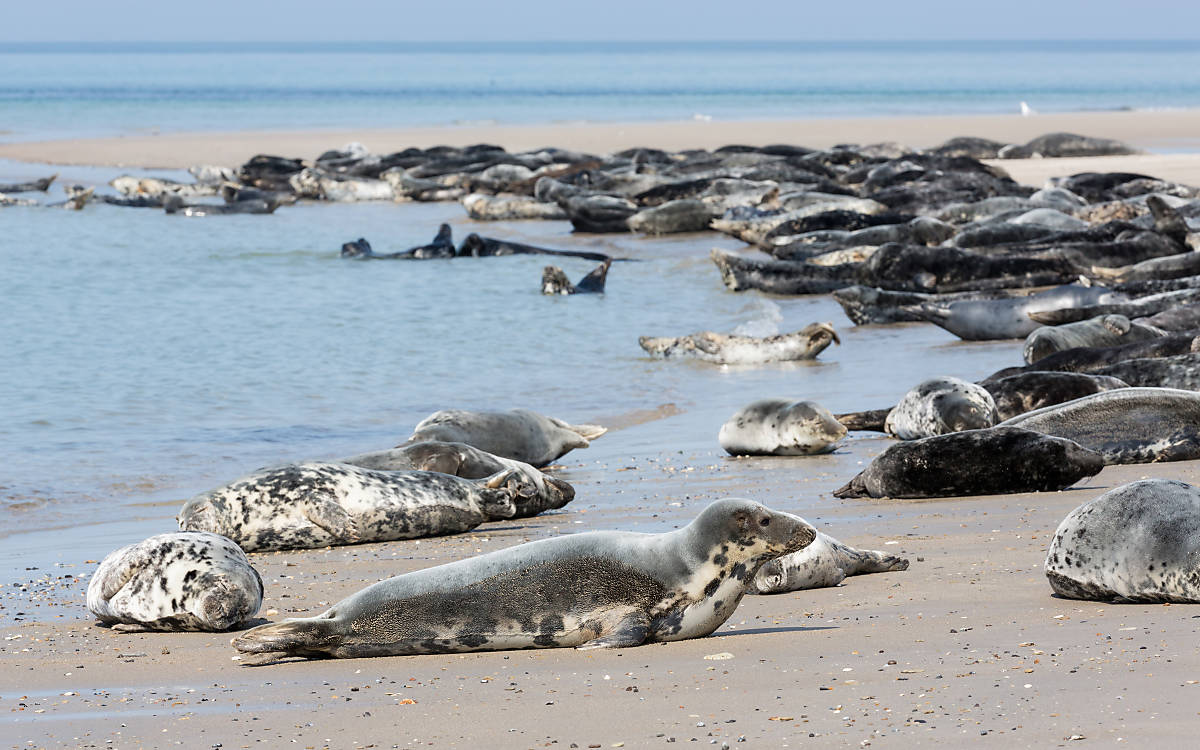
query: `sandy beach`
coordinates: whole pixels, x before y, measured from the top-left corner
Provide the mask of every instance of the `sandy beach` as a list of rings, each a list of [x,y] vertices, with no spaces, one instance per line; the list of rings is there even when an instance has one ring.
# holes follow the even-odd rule
[[[833,457],[732,460],[718,450],[683,454],[670,446],[597,464],[587,453],[566,455],[556,472],[576,486],[579,498],[560,512],[444,538],[250,556],[267,586],[262,619],[313,614],[381,578],[548,536],[597,529],[661,530],[685,524],[712,499],[742,495],[787,510],[797,495],[829,502],[816,525],[846,543],[908,556],[909,571],[851,578],[838,587],[772,596],[748,596],[730,620],[709,638],[609,651],[549,650],[241,665],[225,634],[121,634],[96,626],[83,607],[83,592],[97,560],[71,558],[0,585],[2,747],[224,748],[303,747],[635,748],[694,742],[699,747],[1132,747],[1186,748],[1200,713],[1200,608],[1073,601],[1054,597],[1041,568],[1053,530],[1070,510],[1112,488],[1143,477],[1164,477],[1200,485],[1200,461],[1110,467],[1063,492],[916,501],[836,500],[830,494],[890,444],[875,437],[851,440]],[[514,150],[549,145],[606,152],[636,145],[681,148],[781,142],[812,146],[893,140],[924,148],[962,134],[1019,142],[1053,130],[1116,138],[1158,152],[1200,150],[1200,111],[736,123],[708,122],[453,128],[301,133],[207,133],[1,144],[0,158],[47,164],[180,168],[199,163],[239,164],[257,152],[310,157],[354,140],[380,152],[437,144],[498,143]],[[1140,156],[998,162],[1028,185],[1080,171],[1133,171],[1200,185],[1200,153],[1153,153]],[[710,236],[696,235],[696,256],[708,254]],[[622,429],[601,439],[620,442]]]

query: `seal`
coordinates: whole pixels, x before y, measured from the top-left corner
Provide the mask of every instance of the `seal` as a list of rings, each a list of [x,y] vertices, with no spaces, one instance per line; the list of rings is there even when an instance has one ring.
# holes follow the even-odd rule
[[[460,201],[471,219],[483,221],[528,219],[557,220],[567,219],[567,215],[558,204],[539,201],[530,196],[502,195],[491,195],[479,193],[472,193],[463,197]]]
[[[414,433],[400,447],[428,441],[462,442],[501,457],[516,459],[537,467],[544,466],[575,448],[587,448],[591,441],[606,433],[608,428],[589,424],[571,425],[560,419],[544,416],[525,409],[514,409],[507,412],[479,412],[463,410],[441,410],[422,420],[414,429]]]
[[[998,426],[993,428],[965,431],[898,443],[890,447],[847,484],[833,493],[840,498],[868,497],[917,498],[997,494],[1060,490],[1099,472],[1104,466],[1103,456],[1073,441],[1014,427]]]
[[[1029,311],[1028,316],[1037,323],[1055,326],[1084,320],[1108,314],[1119,314],[1131,319],[1144,318],[1185,305],[1200,302],[1200,289],[1184,289],[1144,296],[1137,299],[1042,311]]]
[[[363,238],[343,244],[340,257],[359,260],[376,259],[391,260],[389,259],[412,260],[454,258],[456,253],[452,238],[452,230],[448,224],[442,223],[434,239],[428,244],[393,253],[378,253],[374,252],[369,242]]]
[[[988,300],[959,300],[941,304],[929,302],[920,303],[907,309],[921,319],[941,327],[964,340],[994,340],[1026,337],[1039,327],[1039,322],[1047,322],[1036,316],[1046,311],[1057,311],[1069,306],[1083,305],[1127,298],[1123,295],[1102,287],[1088,287],[1077,284],[1069,284],[1027,296]]]
[[[764,563],[810,545],[817,531],[802,519],[740,498],[714,501],[685,527],[661,534],[603,531],[556,536],[390,578],[361,590],[316,617],[291,619],[253,629],[232,640],[236,650],[274,657],[356,657],[551,647],[620,648],[707,636],[730,617]]]
[[[90,580],[87,589],[87,608],[104,624],[122,631],[221,631],[229,629],[253,617],[260,607],[264,592],[260,575],[251,565],[243,551],[232,541],[216,534],[204,532],[177,532],[157,535],[114,551],[104,558]]]
[[[689,356],[720,364],[759,364],[778,361],[812,360],[832,343],[841,344],[831,322],[811,324],[800,331],[761,338],[731,334],[727,335],[707,331],[677,338],[644,336],[639,338],[639,345],[649,354],[664,357]]]
[[[569,483],[545,474],[529,464],[513,459],[497,456],[464,443],[428,441],[402,447],[341,458],[339,462],[379,471],[431,471],[448,474],[468,479],[483,479],[507,470],[516,470],[522,479],[536,488],[534,493],[519,493],[513,498],[517,508],[514,518],[531,517],[547,510],[562,508],[574,498],[575,490]]]
[[[1074,509],[1059,525],[1048,551],[1044,569],[1052,589],[1060,596],[1074,599],[1193,603],[1200,602],[1200,489],[1182,482],[1163,479],[1150,479],[1128,483]]]
[[[884,423],[884,431],[902,440],[909,440],[962,431],[992,427],[997,421],[996,405],[990,393],[981,386],[944,375],[924,381],[908,392],[889,413]]]
[[[1156,328],[1133,322],[1123,315],[1112,314],[1099,316],[1083,321],[1056,326],[1041,326],[1026,337],[1022,353],[1027,364],[1032,364],[1052,354],[1073,348],[1092,347],[1108,347],[1165,337],[1166,332]]]
[[[907,559],[877,551],[854,549],[821,532],[817,532],[815,541],[800,551],[788,554],[766,563],[755,576],[750,594],[773,594],[801,590],[837,586],[848,576],[872,573],[908,570],[909,564]]]
[[[611,260],[610,256],[598,252],[558,250],[529,245],[505,240],[481,236],[472,232],[464,240],[458,250],[458,255],[462,257],[486,257],[516,255],[550,255],[562,257],[574,257],[601,262]]]
[[[1169,388],[1131,387],[1103,392],[1019,415],[1003,422],[998,426],[1011,426],[1069,439],[1102,455],[1108,464],[1139,463],[1186,460],[1200,457],[1200,393]]]
[[[1040,371],[1036,370],[980,383],[992,396],[995,402],[998,420],[1005,420],[1036,409],[1069,401],[1096,393],[1127,387],[1133,384],[1117,378],[1104,375],[1083,373]]]
[[[824,407],[809,401],[791,401],[787,399],[765,399],[753,403],[738,411],[721,427],[718,438],[721,447],[731,455],[811,455],[833,451],[837,442],[845,436],[846,428]]]
[[[510,469],[483,480],[474,481],[435,472],[374,471],[347,464],[310,462],[262,470],[222,487],[195,497],[185,503],[177,518],[180,530],[209,531],[229,537],[246,551],[305,548],[432,536],[467,531],[486,521],[513,517],[516,511],[514,495],[535,493],[534,487],[521,481],[517,472]]]
[[[1133,386],[1169,388],[1195,391],[1200,389],[1200,354],[1191,353],[1167,357],[1141,358],[1129,360],[1100,369],[1096,373],[1122,380]]]
[[[1133,359],[1175,356],[1200,351],[1200,337],[1188,332],[1111,347],[1078,347],[1051,354],[1030,365],[1002,369],[988,376],[985,381],[993,381],[1008,376],[1036,371],[1050,371],[1096,373],[1109,366]]]
[[[611,264],[611,259],[605,259],[600,265],[583,277],[578,285],[572,285],[561,268],[554,266],[546,266],[543,271],[542,282],[542,295],[567,295],[585,293],[603,293],[605,289],[606,276]]]
[[[167,193],[162,195],[162,205],[166,214],[196,217],[237,214],[270,214],[274,212],[279,204],[272,200],[249,199],[233,203],[219,204],[187,204],[181,195],[174,193]]]

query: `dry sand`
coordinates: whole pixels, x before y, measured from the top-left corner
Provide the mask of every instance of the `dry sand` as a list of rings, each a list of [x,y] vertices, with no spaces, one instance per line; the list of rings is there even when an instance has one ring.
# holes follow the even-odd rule
[[[8,607],[43,606],[36,621],[7,625],[0,653],[5,747],[453,747],[494,748],[647,747],[696,742],[703,747],[957,747],[1129,746],[1187,747],[1200,713],[1200,664],[1194,647],[1200,632],[1200,607],[1082,602],[1054,598],[1040,568],[1053,530],[1069,510],[1113,486],[1149,475],[1200,483],[1200,461],[1112,468],[1066,492],[921,501],[836,501],[818,525],[845,541],[910,557],[909,571],[851,578],[841,587],[764,597],[748,595],[729,622],[710,638],[602,652],[561,649],[457,655],[287,662],[255,667],[239,665],[227,634],[121,634],[93,625],[81,608],[81,591],[91,564],[30,573],[27,591],[6,593]],[[711,498],[742,493],[784,507],[795,492],[828,494],[844,478],[813,470],[804,458],[734,460],[705,455],[598,468],[609,481],[580,488],[582,497],[562,512],[520,523],[498,523],[457,537],[251,556],[268,588],[262,614],[270,619],[316,612],[378,578],[554,534],[597,528],[637,528],[652,520],[682,525]],[[867,460],[887,443],[871,439],[850,444],[855,458]]]

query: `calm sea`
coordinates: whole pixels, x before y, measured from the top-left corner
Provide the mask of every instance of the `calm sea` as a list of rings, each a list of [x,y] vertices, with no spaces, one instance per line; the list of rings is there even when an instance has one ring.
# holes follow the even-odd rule
[[[754,399],[774,396],[813,399],[836,411],[884,407],[925,377],[946,373],[973,379],[1020,360],[1018,343],[964,344],[932,326],[853,329],[829,297],[784,299],[726,292],[708,257],[709,249],[741,244],[712,234],[650,240],[631,236],[572,236],[565,222],[472,224],[457,203],[284,206],[272,215],[189,218],[99,204],[75,213],[41,206],[0,209],[0,320],[0,571],[19,570],[36,554],[92,556],[172,527],[180,501],[266,464],[387,448],[404,439],[419,419],[440,408],[531,408],[572,420],[623,425],[577,457],[596,471],[573,470],[584,502],[604,495],[616,468],[635,455],[700,454],[719,462],[716,432],[727,416]],[[1023,99],[1042,111],[1200,106],[1200,78],[1179,73],[1200,69],[1200,45],[1185,43],[1036,43],[422,45],[206,45],[0,46],[0,128],[9,139],[176,130],[351,127],[495,121],[751,118],[1013,111]],[[543,257],[351,263],[338,258],[340,243],[363,235],[382,252],[426,243],[442,220],[453,224],[457,239],[472,231],[559,248],[586,248],[639,259],[613,266],[605,296],[549,299],[538,293]],[[647,359],[636,343],[639,335],[680,335],[705,329],[765,333],[797,329],[816,320],[832,320],[844,337],[815,363],[739,368]],[[117,171],[0,162],[0,183],[62,171],[61,182],[104,185]],[[851,449],[829,482],[848,479],[864,456]],[[593,264],[568,259],[563,265],[575,279]],[[654,411],[673,416],[642,423]]]
[[[655,120],[700,117],[743,119],[1017,112],[1022,100],[1039,111],[1200,107],[1200,77],[1186,73],[1200,69],[1200,42],[1172,41],[1132,42],[1104,41],[971,42],[907,41],[903,42],[692,43],[164,44],[0,44],[0,128],[3,138],[18,139],[152,131],[374,127],[445,124]]]

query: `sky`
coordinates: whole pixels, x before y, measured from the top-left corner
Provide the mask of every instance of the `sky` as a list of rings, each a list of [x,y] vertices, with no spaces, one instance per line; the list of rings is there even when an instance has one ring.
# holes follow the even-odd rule
[[[645,0],[303,0],[163,0],[108,3],[95,0],[54,0],[50,2],[3,1],[0,42],[86,41],[91,42],[148,41],[534,41],[859,40],[898,39],[1200,39],[1200,0],[909,0],[690,0],[686,2]]]

